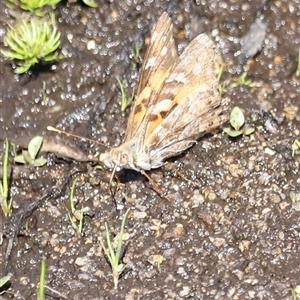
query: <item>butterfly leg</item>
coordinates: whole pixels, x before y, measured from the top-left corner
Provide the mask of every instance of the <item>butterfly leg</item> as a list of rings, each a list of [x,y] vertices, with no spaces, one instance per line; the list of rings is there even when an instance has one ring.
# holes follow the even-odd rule
[[[186,175],[184,175],[181,171],[177,170],[175,171],[178,176],[187,182],[196,187],[200,188],[202,186],[196,182],[193,181],[186,177]]]
[[[116,174],[116,166],[115,166],[112,172],[109,183],[109,187],[111,196],[114,198],[115,195],[118,190],[120,185],[120,181],[117,175]],[[116,185],[113,184],[113,179],[116,178]]]
[[[170,202],[172,202],[172,200],[165,195],[161,190],[160,188],[156,183],[145,171],[141,170],[141,174],[147,178],[150,184],[152,189],[161,197],[164,198]]]

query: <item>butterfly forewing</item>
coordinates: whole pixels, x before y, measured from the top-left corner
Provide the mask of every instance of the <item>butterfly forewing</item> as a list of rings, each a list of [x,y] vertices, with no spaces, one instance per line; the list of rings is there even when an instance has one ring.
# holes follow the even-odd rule
[[[142,130],[141,125],[143,125],[144,119],[148,109],[153,104],[150,102],[158,99],[154,96],[160,91],[165,79],[169,74],[175,63],[178,57],[173,36],[173,25],[167,13],[163,13],[154,27],[151,31],[151,38],[145,55],[136,96],[129,118],[125,137],[125,141],[129,141],[132,137],[137,135],[137,132]]]

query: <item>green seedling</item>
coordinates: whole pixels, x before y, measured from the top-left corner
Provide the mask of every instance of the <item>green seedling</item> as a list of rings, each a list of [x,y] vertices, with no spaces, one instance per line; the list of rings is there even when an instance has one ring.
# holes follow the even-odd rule
[[[6,3],[8,7],[14,9],[18,7],[26,11],[29,11],[39,17],[43,17],[45,14],[46,9],[50,7],[53,7],[60,2],[62,1],[60,0],[11,0],[7,0]],[[83,3],[88,6],[94,8],[98,7],[97,3],[91,0],[82,0]]]
[[[298,56],[298,62],[297,66],[296,75],[298,77],[300,77],[300,51],[299,49]]]
[[[243,86],[254,87],[258,86],[258,83],[247,78],[248,75],[247,72],[243,72],[237,79],[232,79],[232,82],[228,85],[232,88],[235,88],[239,86]]]
[[[240,109],[239,107],[234,107],[231,112],[230,117],[230,124],[233,128],[227,127],[223,128],[224,132],[231,137],[236,137],[242,135],[249,135],[255,131],[255,128],[250,127],[246,125],[245,124],[245,118],[243,113]]]
[[[44,258],[41,262],[41,267],[40,278],[38,286],[37,296],[37,300],[44,300],[45,298],[45,289],[46,271],[46,262]]]
[[[121,110],[122,112],[125,111],[128,106],[129,106],[133,99],[133,93],[130,99],[128,99],[125,93],[124,85],[123,84],[119,78],[117,76],[116,78],[117,80],[120,88],[121,94],[121,99],[122,97],[121,104]]]
[[[243,72],[238,78],[232,78],[228,80],[223,81],[220,88],[219,89],[220,94],[224,94],[222,93],[227,90],[228,86],[230,88],[235,88],[241,86],[255,87],[259,85],[259,83],[248,79],[248,75],[247,72]],[[221,83],[225,70],[225,65],[222,61],[220,64],[220,66],[218,71],[217,78],[218,82]]]
[[[73,182],[71,189],[70,196],[70,202],[71,212],[68,213],[68,216],[71,223],[78,236],[82,236],[83,230],[84,220],[84,216],[89,214],[89,209],[88,207],[77,210],[75,206],[75,189],[77,181],[77,177]]]
[[[123,218],[120,231],[117,238],[117,245],[116,249],[114,249],[107,223],[105,223],[106,239],[107,248],[104,244],[104,243],[100,237],[100,242],[103,250],[111,266],[113,275],[113,280],[115,289],[117,288],[120,275],[125,271],[126,265],[125,265],[121,263],[120,265],[120,260],[122,257],[122,249],[123,241],[124,229],[127,216],[129,212],[129,208],[125,214]]]
[[[208,191],[207,190],[204,194],[204,199],[207,200],[208,200],[210,192]]]
[[[43,17],[45,14],[46,8],[51,7],[52,5],[52,7],[59,3],[62,0],[7,0],[6,3],[9,8],[13,8],[14,9],[18,7],[26,11],[29,11],[39,17]]]
[[[28,146],[28,150],[22,150],[22,154],[16,155],[14,159],[14,162],[23,164],[27,164],[31,165],[35,167],[39,167],[44,165],[47,163],[47,159],[43,157],[37,157],[40,150],[42,146],[43,141],[43,137],[39,136],[35,136],[29,143]]]
[[[134,52],[134,57],[133,55],[132,65],[135,70],[138,66],[140,61],[140,54],[141,48],[137,42],[135,45]]]
[[[38,285],[37,294],[37,300],[42,300],[46,299],[45,295],[46,293],[46,289],[51,291],[52,294],[56,294],[58,296],[54,298],[61,299],[67,299],[64,295],[55,290],[51,288],[45,284],[46,280],[46,261],[44,258],[41,262],[41,266],[40,277]]]
[[[148,258],[148,262],[154,266],[157,266],[158,269],[162,268],[161,267],[162,262],[163,264],[164,258],[162,255],[152,255]]]
[[[85,4],[90,7],[93,8],[97,8],[98,6],[99,5],[95,2],[90,0],[82,0],[84,3]]]
[[[293,289],[291,290],[292,298],[294,300],[300,299],[300,285],[297,286]]]
[[[12,199],[10,199],[9,194],[9,172],[8,168],[9,158],[9,142],[7,138],[5,140],[5,151],[3,159],[2,172],[3,173],[2,182],[0,182],[0,202],[3,212],[6,216],[12,214]]]
[[[299,148],[300,150],[300,140],[295,140],[292,145],[292,157],[294,157],[295,153]]]
[[[6,276],[5,276],[1,278],[0,279],[0,288],[4,287],[10,280],[11,278],[12,277],[8,275]]]
[[[291,202],[294,203],[298,200],[297,199],[296,194],[292,194],[294,193],[290,194]]]
[[[290,191],[290,196],[289,194],[292,203],[296,203],[296,202],[300,201],[300,193],[296,193],[292,191],[291,193]]]
[[[220,66],[218,71],[217,78],[218,82],[221,83],[221,80],[224,73],[225,68],[225,64],[222,62],[221,61]],[[220,95],[222,95],[226,89],[226,84],[224,83],[223,82],[220,86],[219,91]]]
[[[41,103],[42,105],[46,105],[47,96],[46,89],[46,83],[47,82],[43,81],[42,95],[42,99]]]
[[[218,71],[217,78],[218,82],[221,82],[221,79],[224,73],[225,68],[225,64],[222,62],[221,61],[220,66]]]
[[[15,73],[20,74],[27,72],[32,67],[37,64],[44,63],[50,63],[61,58],[61,56],[56,52],[60,45],[60,37],[61,35],[56,26],[53,15],[51,15],[51,23],[35,18],[21,21],[13,27],[11,26],[4,39],[4,44],[9,50],[0,50],[3,56],[16,61],[17,65],[14,71]]]

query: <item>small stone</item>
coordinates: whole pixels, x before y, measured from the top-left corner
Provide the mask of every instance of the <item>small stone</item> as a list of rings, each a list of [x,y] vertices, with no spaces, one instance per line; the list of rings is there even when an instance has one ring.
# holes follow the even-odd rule
[[[144,219],[147,215],[147,213],[146,212],[142,212],[134,211],[133,216],[135,219]]]
[[[80,267],[81,267],[85,265],[89,262],[89,258],[85,257],[77,257],[75,261],[75,264]]]
[[[189,286],[183,286],[182,290],[179,292],[179,295],[182,297],[188,297],[190,293],[191,289]]]
[[[148,261],[151,265],[155,266],[160,267],[164,259],[165,258],[161,255],[151,255],[148,257]]]
[[[211,237],[209,238],[212,243],[217,247],[219,247],[223,245],[225,241],[225,239],[223,238],[213,238]]]
[[[269,148],[265,148],[265,152],[264,150],[265,154],[271,155],[269,156],[273,156],[276,152],[273,150]]]
[[[87,42],[87,50],[94,50],[96,48],[96,44],[95,40],[91,40]]]

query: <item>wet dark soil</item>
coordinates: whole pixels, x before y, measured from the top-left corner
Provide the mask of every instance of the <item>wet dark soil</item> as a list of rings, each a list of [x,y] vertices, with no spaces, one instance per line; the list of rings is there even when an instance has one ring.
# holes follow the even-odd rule
[[[130,299],[297,299],[293,291],[300,283],[300,151],[292,152],[292,143],[300,137],[300,85],[296,73],[300,39],[300,4],[298,0],[270,1],[262,8],[261,1],[238,1],[102,1],[96,10],[79,3],[62,3],[55,11],[62,37],[61,47],[64,58],[56,64],[55,70],[41,68],[30,75],[18,76],[13,73],[11,62],[1,57],[1,158],[3,154],[5,136],[18,147],[26,147],[30,139],[37,135],[44,136],[47,142],[69,150],[69,156],[48,145],[43,154],[48,160],[47,165],[39,168],[15,165],[11,156],[12,169],[10,195],[13,200],[13,214],[9,217],[2,214],[0,278],[11,273],[10,285],[5,287],[0,299],[35,299],[42,258],[46,260],[47,272],[46,283],[48,287],[46,299]],[[129,98],[136,87],[140,68],[134,65],[135,44],[141,46],[141,62],[145,51],[145,42],[150,29],[163,11],[167,11],[172,18],[179,52],[199,33],[206,32],[214,40],[225,65],[222,82],[226,83],[226,93],[231,100],[230,107],[238,106],[244,111],[247,123],[256,128],[253,134],[232,139],[220,130],[212,135],[206,136],[190,149],[164,166],[149,173],[168,200],[155,192],[143,176],[132,171],[123,171],[118,175],[121,180],[114,198],[110,193],[109,182],[112,170],[95,169],[95,164],[87,161],[86,156],[105,151],[105,147],[97,143],[59,135],[46,131],[48,125],[112,146],[119,145],[123,139],[129,109],[123,113],[120,109],[121,99],[116,77],[123,81]],[[99,238],[105,236],[105,221],[115,236],[120,231],[122,217],[130,207],[125,229],[123,262],[128,266],[119,283],[118,288],[114,289],[110,267],[101,249]],[[241,65],[241,44],[258,16],[266,26],[266,32],[258,32],[263,38],[263,45]],[[89,208],[89,214],[84,217],[83,235],[79,238],[69,221],[71,184],[78,177],[75,194],[78,208]],[[1,1],[1,40],[13,19]],[[242,83],[234,88],[229,85],[242,74],[243,70],[248,70],[248,78],[257,84],[254,88]],[[252,44],[258,46],[255,37]]]

